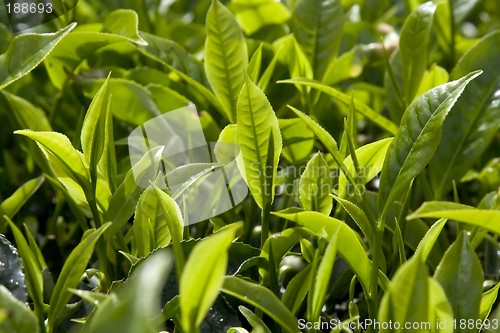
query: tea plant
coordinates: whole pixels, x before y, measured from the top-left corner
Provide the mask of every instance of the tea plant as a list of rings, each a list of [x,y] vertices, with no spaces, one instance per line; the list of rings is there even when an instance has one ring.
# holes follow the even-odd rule
[[[451,1],[360,1],[320,0],[142,1],[131,2],[86,0],[78,2],[54,2],[54,15],[23,23],[32,28],[29,34],[7,18],[7,5],[0,8],[0,81],[0,143],[0,332],[90,332],[248,332],[500,332],[499,282],[500,186],[500,65],[500,7],[496,0]],[[173,131],[190,133],[200,125],[210,160],[181,165],[174,160],[182,141],[170,141],[166,117],[188,109],[188,121],[173,122]],[[131,139],[134,128],[143,136],[145,150],[137,154],[140,143]],[[218,174],[225,183],[222,187],[208,187],[208,179]],[[154,138],[148,129],[162,123]],[[196,202],[190,201],[198,191],[203,194]],[[221,209],[225,197],[231,206]]]

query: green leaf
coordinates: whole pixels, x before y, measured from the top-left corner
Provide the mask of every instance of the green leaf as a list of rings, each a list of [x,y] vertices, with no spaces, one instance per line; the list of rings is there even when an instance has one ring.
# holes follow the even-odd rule
[[[500,283],[497,283],[494,287],[487,291],[483,293],[481,300],[480,311],[479,318],[484,321],[488,318],[494,305],[497,298],[499,289],[500,287]]]
[[[429,277],[429,303],[428,307],[429,311],[429,322],[431,325],[431,332],[440,333],[454,333],[453,319],[454,320],[452,307],[449,302],[444,290],[436,279]]]
[[[301,164],[309,158],[314,145],[315,137],[313,132],[309,128],[304,121],[298,118],[292,119],[278,119],[278,121],[283,140],[283,149],[282,151],[283,157],[293,164]]]
[[[260,309],[284,328],[286,332],[299,333],[296,319],[272,292],[268,289],[257,284],[246,281],[240,278],[227,276],[221,289],[225,293],[241,300]]]
[[[247,68],[247,73],[250,79],[254,82],[258,82],[260,75],[261,68],[262,64],[262,55],[263,43],[261,43],[257,49],[256,49],[249,62]]]
[[[428,40],[435,10],[437,5],[429,1],[419,6],[405,21],[401,30],[400,36],[399,53],[401,60],[401,65],[403,89],[403,96],[407,105],[411,103],[415,96],[419,87],[427,67],[427,49],[429,45]]]
[[[313,156],[306,166],[304,171],[300,178],[299,185],[299,200],[303,208],[307,210],[317,211],[329,216],[333,206],[332,198],[330,196],[333,186],[333,180],[330,174],[330,169],[328,164],[321,154],[322,153],[318,153]]]
[[[3,318],[0,322],[0,331],[3,332],[30,333],[40,333],[38,322],[34,314],[25,304],[14,297],[11,293],[4,285],[0,285],[0,312]]]
[[[127,173],[123,181],[111,197],[108,209],[104,215],[104,220],[113,222],[111,226],[105,233],[106,240],[108,240],[121,230],[133,214],[138,201],[144,189],[137,185],[142,184],[146,181],[151,179],[157,174],[163,151],[163,147],[159,146],[152,149],[139,160]]]
[[[338,239],[337,250],[345,259],[357,276],[366,291],[370,291],[370,279],[371,263],[363,247],[354,231],[342,221],[336,219],[317,212],[302,211],[295,208],[290,208],[282,211],[273,213],[275,215],[297,223],[311,230],[319,236],[329,241],[337,229],[339,229],[339,235]],[[387,280],[383,274],[379,276],[380,285],[384,288]]]
[[[0,276],[0,285],[5,286],[14,297],[23,302],[27,301],[25,276],[24,273],[20,255],[18,251],[3,234],[0,234]]]
[[[166,251],[158,251],[151,255],[134,270],[126,282],[115,292],[111,292],[97,307],[96,311],[90,319],[85,325],[83,332],[100,333],[118,332],[125,333],[134,333],[138,332],[149,333],[157,333],[160,329],[153,320],[160,310],[159,297],[171,266],[172,264],[172,256]]]
[[[498,93],[500,89],[500,77],[494,74],[499,70],[497,59],[500,55],[500,51],[497,47],[500,42],[500,32],[495,32],[486,36],[464,55],[451,73],[451,78],[454,79],[479,68],[484,71],[482,75],[469,84],[456,104],[453,111],[444,123],[442,139],[436,152],[429,165],[429,173],[432,190],[438,200],[452,188],[452,181],[458,182],[483,154],[490,144],[500,128],[500,107]]]
[[[293,32],[295,37],[306,53],[309,58],[315,74],[315,78],[321,79],[329,64],[332,58],[336,56],[338,51],[342,35],[344,20],[344,15],[342,7],[342,2],[339,0],[298,0],[293,12]]]
[[[39,320],[43,320],[44,316],[43,299],[43,285],[42,266],[41,268],[35,255],[29,246],[21,231],[17,227],[11,220],[7,218],[11,230],[14,236],[17,246],[20,250],[20,254],[26,274],[26,285],[27,285],[29,294],[34,304],[34,308]],[[4,284],[8,289],[9,285],[4,282],[0,284]],[[22,285],[17,285],[24,288],[24,282]],[[4,260],[2,258],[2,262],[9,262]],[[18,270],[22,270],[20,266]],[[24,301],[26,299],[19,298]]]
[[[334,233],[328,244],[315,275],[313,284],[311,302],[308,306],[309,315],[309,319],[314,322],[320,321],[320,315],[325,302],[332,272],[336,258],[338,239],[340,228],[338,228]]]
[[[13,40],[4,54],[0,55],[0,90],[1,90],[30,72],[41,63],[54,48],[77,24],[73,23],[55,33],[43,34],[25,34],[18,36]]]
[[[453,220],[473,225],[490,231],[497,234],[500,234],[500,211],[496,210],[492,210],[478,209],[474,207],[466,205],[450,202],[430,201],[432,202],[426,202],[418,209],[407,217],[408,219],[425,218],[441,218]]]
[[[109,84],[109,76],[93,99],[83,121],[80,140],[81,142],[83,154],[90,167],[90,171],[93,182],[97,180],[97,167],[105,148],[106,126],[106,122],[109,116],[111,99],[108,88]]]
[[[27,182],[21,186],[9,197],[0,203],[0,212],[10,218],[13,218],[21,208],[41,186],[45,180],[45,176],[40,176]]]
[[[240,306],[238,307],[240,311],[250,324],[251,325],[253,329],[252,333],[271,333],[271,332],[264,322],[263,322],[261,318],[260,318],[250,310],[244,306]]]
[[[417,96],[423,94],[429,90],[443,84],[447,83],[449,80],[449,73],[444,68],[437,65],[433,64],[424,74],[416,95]]]
[[[282,147],[282,141],[277,118],[269,102],[263,92],[247,77],[246,81],[241,91],[238,101],[236,140],[241,152],[248,186],[257,204],[262,208],[272,203],[274,198],[274,187],[277,168]]]
[[[196,332],[216,298],[223,283],[228,261],[228,250],[231,244],[236,237],[236,233],[242,226],[240,222],[226,227],[211,236],[204,239],[195,246],[191,253],[187,262],[179,284],[179,288],[181,315],[181,321],[183,330],[187,332]]]
[[[119,9],[112,12],[104,18],[102,32],[114,34],[122,36],[139,45],[147,45],[147,42],[143,40],[139,34],[138,26],[139,20],[137,13],[135,11],[127,9]]]
[[[149,187],[141,194],[136,208],[133,226],[137,249],[137,257],[143,257],[147,255],[152,251],[160,247],[165,247],[170,243],[171,237],[167,224],[163,220],[158,217],[161,215],[161,209],[158,200],[153,188]]]
[[[469,82],[478,76],[481,72],[473,72],[460,79],[435,88],[416,99],[405,112],[401,121],[400,129],[389,147],[381,173],[378,202],[379,218],[384,222],[387,211],[391,204],[399,198],[404,197],[410,183],[425,167],[431,159],[439,143],[443,123],[447,115]]]
[[[358,182],[364,185],[366,184],[379,174],[382,168],[387,151],[393,138],[387,138],[367,144],[357,149],[356,150],[356,156],[359,167],[359,173],[357,177]],[[338,196],[341,198],[345,198],[354,194],[356,189],[352,184],[348,183],[344,174],[343,173],[339,175],[338,186]],[[351,156],[344,159],[344,164],[349,173],[353,174],[356,172],[354,164]]]
[[[2,91],[3,96],[5,97],[10,107],[8,111],[13,117],[17,123],[16,128],[21,129],[29,129],[39,131],[51,131],[52,128],[43,110],[38,107],[34,105],[29,101],[13,94],[12,94],[5,90],[6,91]]]
[[[75,247],[66,260],[56,283],[50,300],[48,314],[48,321],[47,325],[48,333],[52,333],[58,325],[66,304],[71,299],[71,293],[67,288],[76,288],[82,276],[93,253],[95,245],[99,238],[109,226],[112,223],[107,223],[102,225],[99,229],[89,229],[84,235],[81,242]]]
[[[360,229],[367,239],[369,244],[373,244],[374,239],[375,227],[370,221],[364,211],[355,204],[350,201],[341,198],[336,196],[332,197],[337,201],[338,201],[359,227]]]
[[[46,157],[53,170],[56,169],[72,179],[84,188],[89,185],[89,177],[87,167],[84,163],[84,158],[82,154],[74,148],[68,138],[63,134],[55,132],[37,132],[29,130],[18,130],[13,133],[18,134],[28,137],[36,142]],[[55,171],[56,175],[59,173]]]
[[[436,270],[434,277],[442,286],[453,309],[454,318],[458,321],[462,319],[473,320],[479,319],[479,315],[482,293],[483,277],[481,264],[477,256],[469,243],[469,238],[465,232],[462,232],[446,252]],[[456,333],[468,333],[477,332],[477,329],[468,327],[464,328],[457,324]]]
[[[282,298],[282,303],[294,314],[298,311],[308,292],[311,286],[312,276],[311,265],[308,265],[291,279],[287,286],[284,294]]]
[[[419,243],[416,249],[415,254],[420,256],[425,263],[431,251],[439,236],[447,221],[446,219],[440,219],[433,224]]]
[[[327,94],[348,107],[353,101],[355,110],[367,118],[367,120],[372,122],[381,128],[393,135],[397,133],[398,130],[396,125],[388,119],[375,111],[361,101],[336,89],[320,83],[319,82],[306,79],[291,79],[287,80],[282,80],[277,83],[286,83],[305,86],[314,88]]]
[[[298,110],[291,106],[288,106],[298,117],[302,119],[309,128],[332,156],[339,167],[342,167],[342,162],[336,140],[319,124],[310,117],[304,113]]]
[[[232,0],[230,9],[235,13],[236,19],[247,35],[250,35],[267,26],[274,25],[279,25],[284,23],[290,19],[291,15],[288,9],[283,3],[272,0]],[[267,14],[272,12],[272,15]]]
[[[382,323],[388,323],[390,320],[393,323],[399,323],[400,329],[391,330],[386,328],[379,331],[380,333],[393,332],[408,332],[403,329],[406,323],[421,323],[429,321],[429,278],[426,267],[418,256],[414,256],[402,266],[396,273],[390,283],[387,291],[384,295],[381,302],[378,316],[378,320]],[[430,332],[426,330],[415,330],[415,332]],[[392,327],[397,326],[393,324]]]
[[[229,10],[217,0],[213,0],[207,14],[206,22],[207,36],[205,47],[205,70],[209,82],[230,121],[234,123],[236,119],[238,95],[245,81],[245,72],[248,62],[248,57],[247,48],[244,37],[237,22]]]

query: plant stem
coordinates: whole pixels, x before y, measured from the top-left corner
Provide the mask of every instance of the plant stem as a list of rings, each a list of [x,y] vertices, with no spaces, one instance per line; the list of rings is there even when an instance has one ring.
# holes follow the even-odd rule
[[[261,247],[265,245],[264,244],[269,236],[269,225],[271,205],[270,204],[266,204],[264,208],[261,212]]]

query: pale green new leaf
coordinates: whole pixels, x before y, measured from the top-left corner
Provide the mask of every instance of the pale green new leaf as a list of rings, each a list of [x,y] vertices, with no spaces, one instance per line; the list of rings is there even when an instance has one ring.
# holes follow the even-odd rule
[[[4,286],[0,284],[0,313],[2,313],[3,317],[0,323],[0,331],[3,332],[30,333],[39,333],[40,329],[37,319],[34,314],[25,303],[22,302],[15,298],[9,290]]]
[[[282,218],[292,221],[309,229],[319,236],[329,241],[337,229],[339,229],[339,235],[338,239],[337,250],[344,258],[353,270],[366,291],[370,291],[370,281],[371,263],[363,247],[354,231],[344,222],[317,212],[303,211],[296,208],[290,208],[273,214]],[[381,274],[379,276],[380,285],[384,288],[387,281],[385,275]]]
[[[442,125],[447,115],[469,82],[478,76],[481,72],[473,72],[460,79],[435,88],[416,99],[405,112],[401,121],[400,129],[389,147],[381,173],[378,202],[379,216],[383,224],[388,209],[393,202],[405,196],[410,183],[425,167],[431,159],[433,154],[437,148],[441,135]]]
[[[308,305],[309,315],[309,319],[314,322],[320,321],[320,315],[325,302],[332,272],[336,257],[338,240],[340,228],[337,228],[329,241],[323,257],[315,274],[311,300],[311,304]]]
[[[19,210],[41,186],[45,180],[45,176],[40,176],[27,182],[21,186],[9,197],[0,203],[0,212],[10,218],[13,218],[14,216]]]
[[[299,200],[303,208],[307,210],[317,211],[329,216],[333,205],[332,199],[330,195],[333,185],[333,180],[330,174],[330,169],[328,164],[321,154],[322,153],[316,153],[308,163],[299,181]]]
[[[357,149],[356,150],[356,156],[359,167],[359,173],[357,176],[357,181],[364,185],[376,177],[381,170],[383,165],[387,150],[393,138],[387,138],[367,144]],[[354,194],[356,189],[351,187],[354,186],[348,182],[343,172],[339,177],[338,184],[338,196],[341,198],[345,198]],[[356,171],[351,155],[344,159],[344,164],[349,173],[354,174]]]
[[[135,11],[128,9],[117,9],[106,16],[103,22],[102,32],[114,34],[122,36],[128,39],[132,42],[144,46],[148,44],[139,34],[139,30],[138,26],[139,20],[137,13]]]
[[[152,188],[148,187],[142,194],[139,199],[135,212],[133,228],[137,249],[137,257],[143,257],[147,255],[152,251],[160,247],[164,247],[169,244],[171,239],[170,232],[167,225],[164,220],[160,219],[161,211],[157,197]]]
[[[488,318],[491,312],[493,305],[494,305],[497,298],[500,286],[500,283],[497,283],[494,287],[487,291],[483,293],[481,300],[479,318],[484,321]]]
[[[31,102],[16,95],[12,94],[5,90],[2,93],[8,102],[10,106],[9,112],[15,120],[18,129],[27,129],[39,131],[51,131],[52,128],[47,117],[43,110],[36,106],[31,103]]]
[[[106,124],[110,110],[110,102],[111,102],[109,90],[108,91],[109,77],[101,87],[95,96],[85,116],[83,123],[80,137],[83,154],[90,167],[91,173],[95,173],[94,176],[97,176],[97,167],[105,148]]]
[[[482,75],[470,83],[463,95],[457,102],[453,111],[446,120],[443,126],[442,139],[436,152],[429,165],[430,184],[437,200],[441,199],[452,187],[452,181],[458,182],[483,154],[494,138],[500,127],[500,105],[499,101],[500,81],[500,76],[496,75],[500,69],[500,65],[497,60],[500,56],[500,50],[498,46],[500,42],[500,32],[496,31],[484,37],[471,49],[465,54],[451,73],[451,78],[455,79],[475,70],[480,69],[484,71]]]
[[[425,263],[431,251],[439,236],[447,221],[446,219],[440,219],[433,224],[419,243],[415,251],[415,255],[419,255]]]
[[[341,0],[298,0],[293,12],[293,32],[298,42],[306,53],[314,70],[314,75],[316,79],[321,79],[333,57],[337,55],[341,39],[344,22],[344,15]]]
[[[280,301],[270,290],[260,285],[246,281],[238,277],[231,277],[229,276],[225,278],[221,291],[234,297],[238,298],[243,301],[260,309],[284,328],[287,333],[298,333],[300,332],[296,323],[296,318]]]
[[[367,120],[372,122],[381,128],[393,135],[397,133],[398,129],[396,125],[388,119],[375,111],[361,101],[336,89],[320,83],[319,82],[306,79],[291,79],[287,80],[282,80],[277,83],[287,83],[297,85],[302,85],[316,89],[327,94],[348,107],[353,102],[355,110],[364,116]]]
[[[458,320],[464,319],[467,320],[471,319],[475,320],[479,318],[479,314],[482,295],[483,275],[481,264],[476,254],[470,245],[468,235],[463,231],[454,243],[448,248],[436,270],[434,277],[442,286],[452,307],[454,316]],[[477,329],[468,327],[464,328],[457,324],[456,333],[476,333]]]
[[[189,332],[195,332],[203,320],[215,300],[224,281],[228,260],[228,249],[236,237],[236,232],[242,227],[242,223],[235,223],[200,241],[194,248],[191,253],[184,269],[179,285],[180,304],[181,314],[181,323],[184,331]]]
[[[243,306],[238,307],[240,311],[245,317],[252,327],[253,328],[252,333],[271,333],[271,332],[261,318],[260,318],[254,313],[249,309]]]
[[[431,325],[431,333],[454,333],[453,323],[454,317],[452,308],[449,302],[445,292],[439,283],[435,278],[430,277],[428,278],[429,284],[429,322]]]
[[[248,56],[246,43],[242,32],[232,13],[223,5],[217,0],[213,0],[208,12],[206,20],[207,36],[205,47],[205,70],[208,80],[230,121],[234,123],[236,119],[238,95],[245,81],[245,72],[248,62]]]
[[[428,40],[436,6],[437,5],[430,1],[419,6],[405,21],[401,30],[400,39],[399,53],[401,60],[401,72],[403,87],[403,96],[407,105],[411,103],[416,94],[427,67],[427,56]]]
[[[22,260],[22,261],[26,275],[26,280],[29,294],[33,302],[35,311],[39,319],[42,319],[44,314],[43,301],[43,283],[42,270],[35,255],[29,246],[27,241],[17,226],[8,218],[7,219],[8,223],[16,241],[17,248],[19,249],[19,254]]]
[[[0,91],[13,82],[19,79],[30,72],[41,63],[54,48],[77,24],[73,23],[55,33],[43,34],[25,34],[18,36],[13,40],[4,54],[0,55]]]
[[[274,187],[277,168],[282,147],[282,140],[277,119],[272,107],[264,93],[247,77],[246,81],[241,91],[238,101],[236,140],[241,152],[248,186],[257,204],[262,208],[272,203],[274,198]]]
[[[413,213],[408,216],[408,219],[425,218],[443,218],[465,223],[482,228],[497,234],[500,234],[500,211],[494,210],[478,209],[474,207],[466,205],[450,202],[430,201],[432,202],[426,202],[418,209]]]
[[[96,310],[85,325],[83,332],[88,333],[108,333],[112,332],[129,333],[155,333],[159,331],[161,327],[153,320],[160,310],[159,295],[160,295],[172,263],[172,256],[165,251],[158,251],[145,259],[132,273],[128,279],[116,292],[112,291],[103,301],[99,302]]]
[[[89,178],[87,166],[84,163],[84,159],[83,154],[76,150],[72,145],[68,138],[63,134],[56,132],[37,132],[29,130],[18,130],[13,133],[18,134],[28,137],[36,142],[50,163],[52,168],[59,169],[64,172],[64,174],[72,179],[84,188],[89,184]]]
[[[81,242],[74,248],[65,262],[55,286],[50,300],[48,314],[48,321],[47,325],[48,333],[53,333],[60,321],[60,317],[64,310],[65,305],[71,299],[71,293],[67,288],[76,288],[82,276],[93,253],[95,245],[99,238],[110,225],[112,223],[108,222],[96,230],[92,229],[88,230],[84,235]]]
[[[429,278],[426,267],[418,256],[415,256],[398,269],[390,283],[387,291],[382,299],[379,310],[378,319],[381,323],[387,323],[390,321],[399,323],[400,329],[391,330],[387,328],[379,330],[380,333],[386,333],[391,332],[398,333],[408,332],[403,329],[406,323],[420,323],[429,321]],[[425,330],[421,330],[417,332],[430,332]]]

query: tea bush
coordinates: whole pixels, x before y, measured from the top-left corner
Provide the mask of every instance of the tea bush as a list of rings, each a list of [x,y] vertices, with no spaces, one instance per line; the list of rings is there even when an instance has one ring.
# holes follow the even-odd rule
[[[500,332],[499,282],[500,186],[500,5],[496,0],[374,1],[337,0],[125,1],[110,0],[54,1],[34,2],[0,1],[0,283],[0,332],[32,333],[79,332],[174,332],[178,333],[243,332]]]

